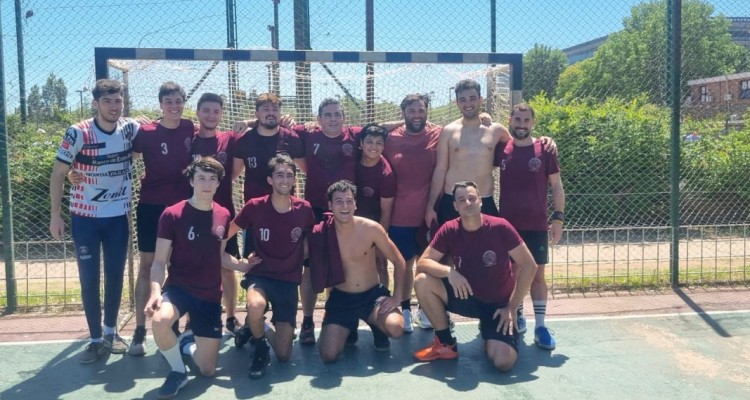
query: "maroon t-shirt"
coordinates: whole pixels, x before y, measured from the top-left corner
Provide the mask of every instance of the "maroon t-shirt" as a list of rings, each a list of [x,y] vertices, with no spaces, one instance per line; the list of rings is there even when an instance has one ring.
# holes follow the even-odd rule
[[[272,204],[270,195],[249,200],[238,214],[234,221],[240,228],[247,229],[252,226],[252,237],[255,247],[255,252],[263,261],[251,269],[250,274],[300,284],[302,275],[302,267],[304,259],[304,249],[303,244],[305,235],[309,233],[315,221],[311,206],[307,201],[293,197],[291,210],[285,213],[280,213],[275,210]]]
[[[382,155],[380,160],[376,165],[369,167],[363,166],[360,161],[356,165],[357,205],[356,215],[371,219],[379,222],[381,217],[381,209],[380,202],[381,198],[394,198],[396,191],[396,180],[388,162]]]
[[[478,300],[483,302],[503,305],[508,303],[514,289],[516,280],[512,272],[511,261],[509,252],[521,244],[522,240],[514,228],[505,219],[482,214],[482,224],[478,230],[471,232],[466,231],[461,225],[459,218],[446,222],[438,231],[430,244],[432,248],[444,254],[451,256],[456,270],[466,278],[472,289],[474,297]]]
[[[536,140],[533,145],[522,147],[515,146],[512,139],[504,147],[500,145],[496,146],[495,155],[495,163],[500,169],[500,188],[499,215],[508,220],[517,230],[548,231],[547,215],[548,211],[547,199],[548,195],[548,176],[560,172],[560,167],[556,155],[545,150],[541,141]]]
[[[244,196],[244,201],[271,194],[273,188],[267,183],[268,171],[268,161],[277,154],[285,154],[295,159],[304,157],[304,150],[302,142],[297,134],[286,128],[281,127],[278,133],[272,136],[263,136],[259,134],[257,128],[252,128],[243,135],[237,138],[234,144],[233,153],[234,158],[242,159],[245,167]]]
[[[142,125],[133,143],[133,152],[142,153],[145,167],[145,173],[141,180],[139,203],[170,205],[189,197],[191,189],[187,178],[183,176],[183,171],[190,163],[192,159],[190,151],[191,141],[195,131],[193,123],[189,120],[182,119],[178,128],[172,129],[167,128],[158,123]]]
[[[328,210],[327,190],[330,185],[340,180],[345,179],[355,183],[355,171],[357,160],[357,150],[358,145],[356,135],[361,131],[360,127],[344,126],[340,135],[335,138],[327,137],[321,129],[306,130],[304,125],[298,125],[294,128],[304,143],[305,155],[307,170],[305,185],[305,198],[314,207]]]
[[[234,216],[234,207],[232,195],[232,185],[233,157],[232,153],[233,145],[235,139],[233,133],[229,132],[216,132],[216,136],[204,138],[194,135],[191,147],[191,152],[193,156],[211,156],[221,163],[225,171],[224,177],[221,181],[214,198],[217,203],[229,210],[231,215]]]
[[[437,145],[442,127],[434,124],[427,124],[424,130],[416,135],[409,135],[403,126],[391,132],[385,144],[384,154],[396,176],[397,189],[394,201],[391,225],[402,227],[418,227],[424,224],[424,216],[428,199],[433,172],[435,168],[437,159]]]
[[[221,277],[221,244],[226,235],[231,218],[228,210],[214,202],[212,210],[207,211],[195,209],[187,200],[183,200],[165,209],[160,218],[157,237],[173,241],[167,280],[165,285],[175,285],[204,300],[214,302],[220,302],[222,294]]]

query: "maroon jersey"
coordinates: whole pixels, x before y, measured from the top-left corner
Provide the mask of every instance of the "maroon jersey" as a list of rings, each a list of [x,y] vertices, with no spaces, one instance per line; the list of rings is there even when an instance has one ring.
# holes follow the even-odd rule
[[[212,137],[202,138],[197,135],[193,137],[191,148],[191,152],[193,156],[211,156],[221,163],[225,171],[224,177],[221,181],[214,198],[217,203],[229,210],[231,215],[234,216],[234,208],[232,194],[232,183],[233,161],[232,149],[235,138],[231,132],[218,132]]]
[[[442,129],[439,125],[427,124],[424,130],[416,135],[410,135],[403,126],[391,132],[385,144],[384,155],[395,174],[397,185],[391,224],[400,227],[420,227],[424,222],[424,216],[433,173],[437,159],[437,146],[440,133]]]
[[[268,136],[261,136],[256,128],[251,129],[241,136],[237,138],[234,144],[233,153],[234,158],[242,159],[245,167],[244,196],[244,201],[271,194],[273,188],[267,183],[268,171],[268,161],[277,154],[285,154],[295,159],[304,157],[304,150],[302,142],[297,134],[288,129],[281,127],[276,135]]]
[[[156,204],[171,205],[190,196],[190,186],[187,178],[183,176],[183,171],[191,162],[190,144],[195,130],[192,121],[182,119],[178,128],[174,129],[167,128],[158,123],[142,125],[133,143],[133,152],[142,153],[145,167],[145,173],[141,180],[139,203]]]
[[[222,294],[221,279],[221,244],[226,235],[231,219],[229,211],[214,202],[212,210],[207,211],[195,209],[187,200],[183,200],[165,209],[160,218],[158,232],[158,238],[172,240],[172,248],[166,285],[174,285],[184,289],[196,297],[213,302],[220,302]]]
[[[500,145],[496,146],[495,155],[495,164],[500,167],[500,190],[499,215],[508,220],[517,230],[548,231],[547,215],[548,211],[547,199],[548,195],[548,176],[560,172],[560,168],[556,155],[544,150],[542,142],[537,139],[533,145],[522,147],[515,146],[512,139],[504,147]]]
[[[307,201],[293,197],[291,211],[284,213],[280,213],[275,210],[271,201],[271,195],[250,199],[238,214],[234,221],[240,228],[247,229],[252,226],[252,237],[255,247],[255,252],[263,261],[251,269],[251,274],[300,284],[302,275],[302,267],[304,259],[304,237],[316,222],[310,205]]]
[[[305,198],[314,207],[328,210],[327,189],[331,184],[344,179],[355,182],[358,143],[355,136],[361,131],[360,127],[343,126],[341,134],[335,138],[327,137],[321,129],[307,130],[303,125],[299,125],[294,128],[304,143],[305,155],[307,170],[305,186]]]
[[[459,218],[446,222],[438,231],[430,244],[432,248],[451,257],[456,270],[466,278],[472,289],[474,297],[478,300],[487,303],[507,304],[514,289],[516,280],[512,272],[510,257],[508,253],[521,244],[522,240],[514,228],[505,219],[482,214],[482,224],[478,230],[471,232],[466,231],[461,225]]]
[[[371,167],[367,167],[358,162],[356,166],[357,202],[357,209],[355,214],[376,221],[380,221],[381,213],[380,198],[393,198],[396,193],[396,179],[387,160],[382,155],[380,161],[375,165]]]

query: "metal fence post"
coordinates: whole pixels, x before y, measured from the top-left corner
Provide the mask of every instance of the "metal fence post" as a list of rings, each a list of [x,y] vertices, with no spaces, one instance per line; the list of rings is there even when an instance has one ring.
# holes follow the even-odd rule
[[[670,258],[670,280],[673,287],[679,286],[679,272],[680,212],[679,208],[680,204],[680,145],[681,141],[680,126],[681,96],[681,10],[682,0],[668,0],[667,5],[667,21],[668,30],[671,34],[668,38],[667,70],[669,71],[667,85],[670,89],[669,101],[671,110],[671,152],[670,173],[671,179],[670,222],[672,230]]]
[[[0,188],[2,199],[3,229],[3,240],[6,280],[7,302],[6,312],[14,312],[17,308],[15,271],[14,266],[14,250],[11,194],[8,149],[9,137],[7,129],[6,116],[5,72],[4,66],[3,41],[0,37]],[[0,20],[0,31],[2,31],[2,23]]]

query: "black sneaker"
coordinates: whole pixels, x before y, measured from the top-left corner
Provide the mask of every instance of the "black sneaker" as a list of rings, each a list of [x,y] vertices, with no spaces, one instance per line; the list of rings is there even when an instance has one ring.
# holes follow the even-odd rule
[[[253,379],[258,379],[264,376],[266,371],[266,367],[270,364],[270,348],[265,339],[260,339],[256,344],[254,353],[251,359],[251,363],[249,369],[249,376]]]
[[[236,348],[242,348],[251,339],[252,335],[249,326],[244,325],[237,329],[234,336],[234,341]]]
[[[175,397],[180,389],[185,386],[188,382],[188,377],[186,373],[180,373],[175,371],[171,371],[163,384],[160,388],[157,394],[157,399],[170,399]]]
[[[376,351],[388,351],[390,348],[390,341],[387,335],[384,334],[381,330],[376,327],[371,327],[374,341],[374,346]]]
[[[305,327],[304,324],[300,330],[299,339],[299,343],[303,345],[314,345],[316,341],[314,330],[314,326]]]
[[[230,335],[231,336],[235,336],[235,331],[239,328],[236,317],[230,317],[226,319],[225,326],[226,329]]]
[[[350,331],[348,336],[346,340],[346,345],[354,345],[357,343],[358,339],[358,330],[355,329]]]
[[[134,333],[133,338],[130,345],[128,349],[128,354],[132,356],[144,356],[146,351],[145,347],[145,343],[146,329],[144,326],[137,326]]]

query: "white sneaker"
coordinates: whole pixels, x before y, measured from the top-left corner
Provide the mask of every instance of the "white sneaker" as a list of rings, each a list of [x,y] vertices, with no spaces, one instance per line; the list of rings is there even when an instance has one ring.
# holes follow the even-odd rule
[[[408,309],[403,311],[404,329],[404,333],[412,333],[414,328],[413,327],[413,322],[412,313],[410,309]]]
[[[422,329],[433,329],[433,327],[426,315],[420,307],[417,311],[415,318],[415,323]]]

